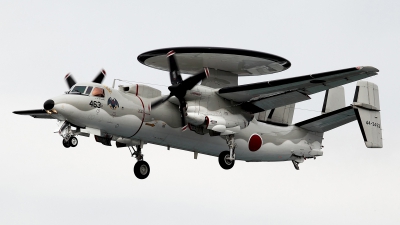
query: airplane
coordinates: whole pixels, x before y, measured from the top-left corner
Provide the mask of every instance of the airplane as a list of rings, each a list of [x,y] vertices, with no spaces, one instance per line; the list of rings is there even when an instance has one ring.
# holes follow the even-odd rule
[[[150,173],[150,166],[144,159],[142,152],[144,144],[149,143],[193,152],[196,160],[199,153],[217,157],[222,169],[229,170],[234,166],[236,160],[255,162],[291,161],[295,169],[299,171],[299,164],[308,159],[323,156],[322,143],[324,133],[357,119],[366,148],[383,148],[378,86],[372,82],[361,80],[378,74],[379,70],[370,66],[361,66],[333,71],[249,84],[238,85],[239,76],[254,76],[271,74],[287,70],[292,64],[285,58],[262,52],[241,49],[214,47],[173,47],[153,50],[140,54],[137,59],[141,63],[152,68],[169,71],[171,84],[168,88],[170,93],[163,96],[160,90],[143,84],[120,85],[115,89],[101,84],[107,73],[102,69],[92,82],[77,83],[70,73],[64,76],[70,91],[45,101],[42,109],[14,111],[17,115],[29,115],[35,118],[57,119],[59,126],[58,132],[65,148],[78,146],[78,137],[94,135],[95,141],[107,146],[114,142],[117,147],[126,147],[137,160],[133,170],[137,179],[146,179]],[[292,125],[295,103],[311,99],[309,95],[325,91],[325,97],[320,115]],[[346,106],[343,85],[357,81],[354,98],[351,105]],[[182,79],[181,73],[192,75],[186,79]]]

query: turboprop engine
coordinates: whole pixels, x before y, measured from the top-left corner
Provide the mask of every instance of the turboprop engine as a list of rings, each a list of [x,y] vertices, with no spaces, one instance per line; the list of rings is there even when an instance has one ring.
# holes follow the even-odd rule
[[[218,135],[227,135],[237,133],[242,129],[243,129],[249,125],[249,120],[244,117],[243,115],[239,114],[236,115],[232,114],[224,114],[216,112],[216,114],[220,114],[225,116],[208,115],[210,114],[206,112],[202,113],[202,110],[196,107],[188,107],[188,111],[186,115],[186,119],[189,124],[190,129],[195,132],[201,134],[210,133],[211,136]]]

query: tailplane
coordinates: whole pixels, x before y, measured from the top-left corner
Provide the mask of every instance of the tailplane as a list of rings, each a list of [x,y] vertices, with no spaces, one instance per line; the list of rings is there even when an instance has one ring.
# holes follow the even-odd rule
[[[380,111],[378,87],[377,85],[371,82],[363,81],[358,81],[352,106],[337,108],[344,105],[344,89],[340,87],[328,90],[326,92],[324,103],[322,111],[322,115],[300,122],[294,125],[310,131],[322,133],[346,124],[355,120],[358,121],[360,128],[366,147],[371,148],[383,148],[381,125]]]

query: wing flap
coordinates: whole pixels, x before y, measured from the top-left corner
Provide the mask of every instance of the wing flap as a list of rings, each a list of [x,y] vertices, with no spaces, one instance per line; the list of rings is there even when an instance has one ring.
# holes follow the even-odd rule
[[[300,91],[308,95],[327,90],[339,86],[355,81],[369,77],[377,74],[378,70],[377,68],[366,66],[368,67],[357,67],[333,71],[290,78],[257,83],[221,88],[218,92],[219,95],[227,99],[238,102],[248,102],[255,98],[261,98],[276,94],[292,91]]]
[[[260,99],[254,100],[247,102],[242,105],[242,108],[251,112],[252,113],[262,112],[263,111],[273,109],[284,106],[293,104],[297,102],[299,102],[310,99],[311,98],[307,95],[297,91],[289,91],[291,92],[286,92]],[[249,106],[252,105],[251,107]]]

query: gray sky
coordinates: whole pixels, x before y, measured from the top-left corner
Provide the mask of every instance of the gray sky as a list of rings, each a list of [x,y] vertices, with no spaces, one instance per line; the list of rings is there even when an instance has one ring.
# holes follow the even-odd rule
[[[398,99],[400,35],[400,1],[281,1],[199,1],[192,3],[179,1],[0,1],[0,67],[2,74],[3,107],[1,111],[0,192],[0,224],[207,224],[264,224],[268,222],[275,224],[336,224],[341,223],[400,224],[400,172],[398,138]],[[135,159],[130,157],[128,150],[102,146],[90,138],[81,137],[78,148],[65,150],[58,135],[52,133],[56,126],[54,120],[41,120],[14,115],[11,111],[41,108],[44,101],[67,90],[63,75],[71,72],[78,81],[90,81],[104,67],[108,75],[104,83],[111,86],[114,78],[165,85],[160,88],[166,94],[169,83],[168,73],[145,67],[136,60],[137,55],[145,51],[172,46],[216,46],[248,49],[276,54],[291,61],[293,67],[279,74],[239,79],[241,84],[309,74],[357,66],[374,66],[381,70],[380,75],[367,79],[379,85],[384,143],[384,149],[366,149],[356,121],[327,133],[324,142],[324,156],[302,163],[300,171],[295,171],[291,162],[267,163],[248,163],[238,161],[230,172],[221,169],[215,157],[201,155],[194,161],[192,153],[150,145],[144,147],[145,160],[151,165],[151,173],[147,180],[137,180],[132,171]],[[295,122],[318,115],[322,106],[323,94],[312,95],[312,100],[296,105]],[[351,103],[355,86],[354,82],[345,86],[347,104]]]

